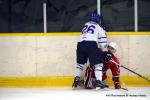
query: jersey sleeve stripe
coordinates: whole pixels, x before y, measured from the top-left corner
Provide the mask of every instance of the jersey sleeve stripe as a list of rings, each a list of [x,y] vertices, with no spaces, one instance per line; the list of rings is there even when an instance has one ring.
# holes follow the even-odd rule
[[[107,38],[100,38],[102,39],[97,39],[100,41],[107,41]]]
[[[108,37],[101,37],[97,39],[107,38]]]
[[[107,41],[103,41],[101,42],[97,42],[100,43],[107,43]]]

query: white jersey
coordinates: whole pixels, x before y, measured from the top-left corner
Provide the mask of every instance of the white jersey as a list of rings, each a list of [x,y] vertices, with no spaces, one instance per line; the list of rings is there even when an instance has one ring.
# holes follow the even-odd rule
[[[77,42],[88,41],[96,41],[98,45],[98,47],[102,49],[103,51],[107,51],[107,46],[106,48],[107,42],[107,38],[105,32],[105,31],[100,25],[95,22],[91,21],[90,21],[86,23],[85,24],[85,25],[83,29],[82,30],[82,34],[79,38],[79,41]]]

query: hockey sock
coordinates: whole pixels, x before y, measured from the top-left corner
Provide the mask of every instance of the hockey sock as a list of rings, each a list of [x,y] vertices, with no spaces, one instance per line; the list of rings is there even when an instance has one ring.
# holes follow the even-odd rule
[[[114,85],[115,88],[117,89],[121,88],[119,80],[119,77],[113,77]]]
[[[102,63],[100,64],[96,64],[95,67],[95,74],[96,80],[98,80],[102,81],[102,70],[103,64]]]
[[[76,76],[82,77],[80,76],[82,76],[82,72],[84,68],[84,64],[77,64],[75,75]]]

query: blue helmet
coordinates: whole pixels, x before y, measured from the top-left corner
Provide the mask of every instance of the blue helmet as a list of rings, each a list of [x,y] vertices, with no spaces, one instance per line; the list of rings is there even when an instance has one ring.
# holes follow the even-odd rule
[[[101,16],[95,11],[91,13],[89,17],[90,20],[92,21],[99,22],[102,18],[102,16]]]

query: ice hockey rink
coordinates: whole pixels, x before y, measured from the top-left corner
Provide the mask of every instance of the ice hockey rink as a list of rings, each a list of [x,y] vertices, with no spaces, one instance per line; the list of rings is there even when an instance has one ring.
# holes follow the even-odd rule
[[[47,87],[43,88],[44,87],[40,88],[0,88],[0,100],[63,100],[61,99],[66,100],[121,100],[119,99],[126,100],[150,100],[150,87],[128,87],[128,91],[120,89],[120,90],[111,89],[99,90],[83,90],[85,89],[71,90],[73,89],[66,87],[68,88],[53,88]]]
[[[150,25],[150,0],[0,0],[0,100],[150,100]],[[120,62],[124,67],[120,67],[120,76],[119,76],[121,87],[125,86],[128,90],[109,88],[111,89],[89,90],[81,89],[73,90],[71,87],[76,69],[76,52],[78,40],[83,30],[92,31],[89,33],[93,34],[95,26],[83,27],[86,21],[89,21],[89,14],[96,10],[101,17],[100,26],[107,30],[106,34],[108,39],[108,43],[113,42],[117,44],[116,56],[119,58]],[[108,72],[108,82],[109,86],[113,86],[111,69]],[[97,37],[101,39],[106,37]]]

